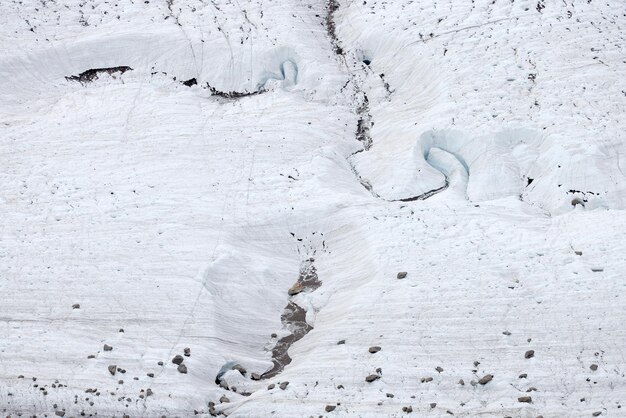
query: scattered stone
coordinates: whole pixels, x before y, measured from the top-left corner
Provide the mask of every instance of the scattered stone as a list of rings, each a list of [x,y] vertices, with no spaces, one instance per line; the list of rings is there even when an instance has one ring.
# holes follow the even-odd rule
[[[332,405],[326,405],[325,410],[326,413],[331,412],[335,410],[336,408],[336,406]]]
[[[507,336],[510,336],[511,334],[512,333],[508,331],[504,331],[503,334]]]
[[[95,355],[88,355],[87,358],[90,359],[94,359],[95,357]]]
[[[80,304],[73,304],[72,307],[74,309],[80,309]]]
[[[115,365],[109,365],[108,367],[108,371],[109,371],[111,375],[115,375],[117,368],[117,366]]]
[[[56,415],[60,417],[64,417],[65,415],[65,411],[55,411],[55,415]]]
[[[233,370],[239,371],[244,377],[246,375],[247,371],[244,367],[239,364],[237,364],[232,367],[232,371]]]
[[[184,356],[189,357],[190,357],[191,353],[190,348],[184,348]]]
[[[591,268],[591,271],[594,272],[603,272],[604,270],[604,268],[600,267],[595,267]]]
[[[599,416],[603,413],[600,411],[598,411],[591,414],[593,415],[591,416],[595,417]]]
[[[303,285],[299,282],[296,282],[288,291],[288,295],[291,296],[297,295],[297,294],[301,293],[305,289]]]
[[[289,384],[288,380],[287,382],[285,382],[279,383],[279,387],[281,390],[285,390],[286,388]]]
[[[532,398],[529,396],[523,396],[518,398],[518,402],[523,403],[532,403]]]
[[[436,371],[440,373],[444,371],[444,369],[442,367],[438,366],[435,368]]]
[[[430,382],[434,379],[431,377],[424,377],[420,379],[422,383],[429,382]]]
[[[410,406],[406,407],[406,406],[402,408],[402,411],[406,413],[412,413],[413,411],[412,407]]]
[[[147,376],[151,378],[154,378],[154,373],[147,373]]]
[[[430,403],[430,407],[431,409],[436,407],[437,405],[437,403]]]
[[[375,381],[381,378],[380,377],[380,376],[376,374],[370,374],[372,375],[368,375],[365,379],[366,382],[370,383]]]
[[[183,363],[184,359],[181,355],[177,355],[172,359],[172,363],[176,364],[177,365],[181,365]]]
[[[531,392],[536,391],[538,390],[534,387],[531,387],[527,389],[526,392]]]
[[[346,341],[345,340],[341,340],[337,342],[337,345],[341,345],[345,344]]]
[[[103,348],[105,352],[106,351],[112,351],[113,349],[113,347],[107,344],[104,344]]]
[[[222,396],[219,400],[220,403],[228,403],[230,402],[229,398],[224,395],[222,395]]]
[[[120,384],[124,384],[124,381],[123,380],[119,380],[118,383],[118,384],[122,385]]]
[[[478,381],[479,384],[484,385],[488,383],[493,379],[493,375],[489,374],[488,374],[484,376]]]
[[[164,365],[163,361],[159,361],[157,364],[160,366],[163,366]]]
[[[592,364],[590,367],[590,368],[592,371],[596,371],[598,369],[598,365],[596,364]]]
[[[344,386],[340,384],[340,385],[337,386],[337,389],[344,389]]]
[[[407,272],[401,272],[397,273],[397,279],[403,279],[407,277]]]
[[[187,374],[187,368],[185,364],[179,364],[177,368],[178,372],[182,373],[183,374]]]
[[[374,346],[370,347],[368,351],[373,354],[379,352],[381,349],[381,347],[377,346]]]
[[[465,383],[463,379],[460,379],[458,382],[458,384],[463,385],[465,385]]]
[[[261,378],[261,376],[260,375],[256,373],[252,373],[251,375],[251,379],[254,380],[260,380]]]
[[[271,338],[277,338],[277,334],[276,333],[272,333],[271,336]]]
[[[275,388],[275,384],[271,383],[273,384],[268,385],[267,389],[270,390],[274,389]]]
[[[526,359],[530,359],[530,358],[534,357],[535,351],[533,350],[529,350],[525,352],[525,357]]]
[[[583,252],[582,254],[582,251],[575,251],[575,254],[579,256],[582,256]]]
[[[120,328],[118,332],[120,333],[124,333],[124,329],[122,328]]]
[[[471,386],[475,387],[477,384],[478,383],[474,380],[471,380],[470,383]]]
[[[522,373],[524,374],[521,374],[518,376],[520,379],[527,378],[527,374],[526,373]]]

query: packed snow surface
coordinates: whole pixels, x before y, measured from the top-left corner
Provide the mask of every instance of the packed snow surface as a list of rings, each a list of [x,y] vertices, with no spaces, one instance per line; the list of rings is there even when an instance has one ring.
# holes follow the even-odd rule
[[[0,4],[0,409],[2,416],[257,417],[359,416],[556,417],[626,416],[626,10],[622,1],[474,0],[250,0],[2,0]]]

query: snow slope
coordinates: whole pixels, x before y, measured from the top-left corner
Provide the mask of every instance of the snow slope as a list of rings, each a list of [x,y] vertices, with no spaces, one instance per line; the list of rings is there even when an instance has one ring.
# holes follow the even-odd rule
[[[626,186],[624,9],[619,3],[437,0],[337,2],[277,0],[23,1],[0,1],[0,212],[0,412],[7,416],[207,416],[223,414],[233,417],[384,416],[486,416],[503,417],[624,416],[625,381]],[[272,377],[272,355],[287,340],[290,363]],[[313,266],[321,285],[294,290]],[[297,306],[303,317],[289,323],[286,306]],[[305,323],[312,329],[295,342],[289,336]],[[181,354],[186,373],[171,360]]]

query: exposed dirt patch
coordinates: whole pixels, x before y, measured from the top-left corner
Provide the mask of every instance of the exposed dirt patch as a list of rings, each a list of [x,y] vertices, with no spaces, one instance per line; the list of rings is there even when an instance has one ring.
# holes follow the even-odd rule
[[[119,73],[120,75],[125,73],[127,71],[132,71],[133,69],[128,66],[119,66],[117,67],[99,68],[86,70],[78,75],[66,76],[66,80],[71,81],[77,81],[81,83],[88,83],[98,79],[100,74],[104,74],[113,75]]]

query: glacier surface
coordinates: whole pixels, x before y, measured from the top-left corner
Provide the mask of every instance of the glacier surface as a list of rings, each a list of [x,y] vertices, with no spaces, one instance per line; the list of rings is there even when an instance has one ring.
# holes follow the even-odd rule
[[[318,0],[80,0],[7,0],[0,2],[0,214],[0,412],[4,416],[228,417],[399,416],[519,417],[626,416],[626,238],[626,16],[622,2],[519,0]]]

